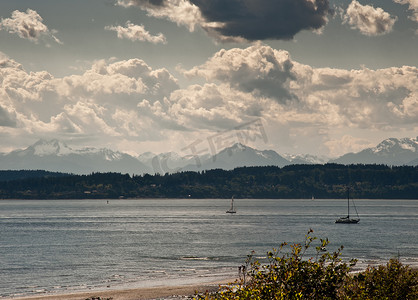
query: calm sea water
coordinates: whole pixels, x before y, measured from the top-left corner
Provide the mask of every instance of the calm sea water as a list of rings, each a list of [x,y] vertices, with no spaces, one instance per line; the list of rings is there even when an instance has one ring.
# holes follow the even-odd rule
[[[63,293],[93,289],[155,286],[167,284],[204,282],[237,275],[238,266],[244,263],[247,255],[253,250],[260,256],[283,242],[303,242],[306,232],[312,227],[315,236],[329,239],[331,243],[328,249],[333,251],[344,244],[343,258],[359,258],[358,267],[386,262],[393,257],[399,257],[403,263],[418,267],[418,200],[357,200],[356,205],[361,218],[360,223],[351,225],[335,224],[334,220],[346,213],[346,200],[246,200],[236,199],[237,214],[232,215],[224,213],[229,207],[229,200],[212,199],[200,200],[170,199],[158,200],[96,200],[0,201],[0,298],[48,293]]]

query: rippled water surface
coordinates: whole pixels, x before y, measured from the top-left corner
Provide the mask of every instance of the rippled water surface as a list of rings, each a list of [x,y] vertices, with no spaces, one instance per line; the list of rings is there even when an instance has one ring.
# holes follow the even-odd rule
[[[346,200],[246,200],[236,199],[237,213],[232,215],[224,213],[229,207],[229,200],[211,199],[197,200],[181,199],[145,200],[83,200],[30,201],[16,200],[0,201],[0,298],[13,296],[74,291],[110,287],[114,288],[152,286],[170,283],[208,281],[223,276],[236,275],[238,266],[244,263],[247,254],[254,250],[262,256],[268,251],[284,242],[302,242],[309,228],[313,229],[316,236],[331,240],[329,250],[336,250],[340,245],[344,245],[343,257],[359,259],[359,266],[386,262],[390,257],[399,257],[403,263],[418,266],[418,200],[357,200],[356,204],[361,220],[359,224],[346,225],[334,223],[335,218],[346,215]]]

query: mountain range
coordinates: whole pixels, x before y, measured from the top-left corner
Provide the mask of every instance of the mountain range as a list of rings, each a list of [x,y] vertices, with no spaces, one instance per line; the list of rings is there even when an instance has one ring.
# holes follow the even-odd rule
[[[124,153],[112,151],[108,149],[84,148],[79,150],[70,148],[66,144],[54,139],[49,141],[41,140],[23,150],[16,150],[6,154],[0,154],[0,170],[42,170],[67,173],[80,174],[89,174],[93,172],[107,172],[132,173],[136,174],[153,172],[149,168],[134,157]]]
[[[344,164],[360,163],[367,164],[382,164],[398,166],[399,165],[418,165],[418,137],[416,138],[401,138],[403,139],[390,138],[383,141],[375,147],[365,149],[357,153],[349,153],[329,162]]]
[[[338,158],[332,160],[325,157],[320,157],[307,154],[303,155],[281,155],[272,150],[258,150],[239,143],[224,149],[214,155],[206,154],[198,157],[190,155],[182,156],[174,152],[155,154],[147,151],[137,157],[124,153],[104,148],[99,149],[93,148],[73,149],[62,142],[57,140],[41,140],[23,150],[16,150],[9,153],[0,153],[0,170],[42,170],[78,174],[89,174],[95,172],[112,172],[136,174],[158,174],[172,173],[180,171],[200,171],[218,168],[228,170],[244,166],[264,166],[273,165],[281,167],[292,164],[322,164],[326,163],[357,164],[413,165],[418,166],[418,137],[416,138],[404,138],[400,139],[390,138],[383,141],[375,147],[365,149],[357,153],[348,153]]]

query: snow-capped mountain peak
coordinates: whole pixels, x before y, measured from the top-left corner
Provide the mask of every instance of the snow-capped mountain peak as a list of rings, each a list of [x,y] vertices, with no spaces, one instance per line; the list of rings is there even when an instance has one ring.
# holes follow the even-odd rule
[[[127,154],[105,148],[92,148],[72,149],[62,142],[54,139],[49,141],[41,140],[23,150],[16,150],[6,154],[0,155],[0,169],[7,169],[14,170],[18,169],[54,171],[79,174],[88,174],[92,172],[117,172],[138,174],[149,173],[151,170],[137,159]]]
[[[104,148],[97,148],[87,147],[80,149],[71,148],[61,141],[55,140],[41,140],[23,150],[15,150],[9,153],[0,154],[0,169],[8,169],[12,170],[19,169],[45,170],[81,174],[87,174],[93,172],[117,172],[139,174],[150,173],[158,173],[162,174],[183,171],[196,171],[214,169],[231,169],[244,166],[250,167],[255,166],[277,166],[281,167],[292,164],[322,164],[326,163],[355,164],[368,164],[405,165],[418,166],[418,137],[416,138],[404,138],[400,139],[390,138],[383,141],[375,147],[365,149],[357,153],[348,153],[334,160],[329,160],[323,156],[315,156],[307,154],[291,155],[290,154],[282,156],[273,150],[258,150],[242,144],[237,143],[216,153],[207,153],[200,156],[190,155],[182,156],[174,152],[168,152],[157,154],[146,152],[134,158],[128,154]]]
[[[418,152],[418,137],[416,138],[401,138],[403,139],[390,138],[383,141],[373,148],[371,148],[371,151],[376,154],[380,154],[387,153],[395,151],[402,151],[402,150],[414,152]]]
[[[202,162],[201,166],[196,166],[202,169],[212,169],[216,168],[227,169],[232,169],[237,167],[248,166],[258,166],[275,165],[281,167],[289,163],[289,162],[274,151],[270,150],[265,150],[263,151],[255,149],[240,143],[237,143],[233,145],[222,150],[216,154],[209,158],[201,161]],[[197,169],[195,165],[195,169]]]
[[[122,159],[123,154],[117,151],[116,152],[109,149],[103,149],[105,148],[101,149],[100,150],[100,151],[104,157],[107,161],[114,161]]]
[[[165,152],[167,153],[162,153],[159,155],[157,156],[161,159],[169,159],[173,161],[179,161],[185,158],[181,157],[178,153],[174,152]]]
[[[74,151],[65,144],[55,139],[52,140],[48,141],[44,140],[40,140],[37,142],[32,146],[33,152],[34,155],[42,157],[42,156],[55,155],[60,156],[67,155],[73,152]]]
[[[418,152],[418,136],[414,139],[405,138],[401,139],[401,143],[400,144],[401,148],[406,149],[404,150],[409,150],[413,152]]]
[[[307,154],[285,154],[282,156],[291,162],[291,163],[296,164],[324,164],[328,162],[329,158],[325,156],[318,156]]]
[[[418,160],[418,137],[416,138],[403,138],[399,139],[395,138],[389,138],[381,142],[375,147],[365,149],[357,153],[349,153],[344,155],[339,158],[332,161],[331,162],[346,164],[360,163],[369,164],[403,165],[415,165]]]
[[[248,149],[254,150],[253,149],[240,143],[236,143],[230,147],[228,147],[224,149],[221,151],[219,152],[221,153],[227,150],[229,155],[242,152]]]

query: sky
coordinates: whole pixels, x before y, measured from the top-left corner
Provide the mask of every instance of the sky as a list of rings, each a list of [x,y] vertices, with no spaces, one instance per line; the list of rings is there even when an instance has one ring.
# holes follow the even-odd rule
[[[25,148],[41,139],[57,139],[76,149],[85,147],[106,148],[135,155],[150,151],[156,153],[174,151],[182,155],[214,153],[237,142],[262,150],[270,149],[282,154],[309,154],[333,157],[370,147],[389,137],[418,137],[418,0],[406,0],[178,0],[1,0],[0,8],[0,153]]]

